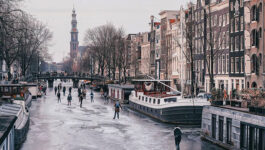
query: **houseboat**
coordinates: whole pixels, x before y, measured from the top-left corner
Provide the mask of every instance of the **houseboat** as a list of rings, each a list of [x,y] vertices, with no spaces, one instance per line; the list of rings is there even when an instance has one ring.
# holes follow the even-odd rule
[[[12,116],[0,115],[0,150],[15,150],[14,139],[14,130],[15,122],[17,118],[16,116]]]
[[[139,80],[132,80],[135,85],[135,89],[131,93],[129,100],[129,104],[130,108],[135,110],[166,123],[171,123],[180,125],[184,125],[201,126],[202,114],[202,110],[204,105],[210,105],[210,102],[205,98],[183,98],[182,94],[174,89],[174,92],[169,92],[173,89],[169,86],[170,84],[170,80],[156,80],[143,79]]]
[[[29,117],[30,117],[28,108],[31,106],[31,101],[32,97],[29,92],[27,87],[25,85],[19,84],[10,84],[6,85],[0,85],[0,115],[6,115],[17,116],[17,119],[15,123],[15,146],[17,150],[25,140],[29,127],[29,121],[30,121]]]
[[[109,91],[108,95],[110,98],[110,99],[114,100],[118,100],[122,103],[127,104],[129,103],[129,97],[131,93],[132,90],[134,90],[134,86],[132,85],[126,84],[128,85],[113,84],[109,84],[108,87],[108,93]]]
[[[32,99],[32,100],[36,100],[38,96],[39,90],[38,85],[34,83],[30,83],[23,82],[19,84],[23,84],[26,88],[27,87],[29,92],[31,93]]]

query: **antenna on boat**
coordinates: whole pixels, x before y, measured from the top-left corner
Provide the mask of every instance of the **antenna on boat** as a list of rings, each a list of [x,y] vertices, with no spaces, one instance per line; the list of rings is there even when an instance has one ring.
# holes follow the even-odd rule
[[[165,86],[176,92],[180,93],[182,96],[182,93],[176,89],[172,88],[171,86],[167,85],[164,83],[158,80],[157,80],[154,78],[148,75],[146,75],[147,77],[155,81],[156,81]]]

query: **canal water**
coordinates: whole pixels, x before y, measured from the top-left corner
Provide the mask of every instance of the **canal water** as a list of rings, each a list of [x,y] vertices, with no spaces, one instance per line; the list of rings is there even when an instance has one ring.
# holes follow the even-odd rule
[[[120,119],[113,120],[114,111],[113,104],[105,104],[99,93],[95,93],[95,102],[91,103],[88,95],[83,102],[83,107],[79,108],[79,102],[76,89],[71,90],[73,98],[72,102],[72,106],[67,106],[67,101],[68,87],[72,85],[71,83],[64,83],[62,84],[67,87],[66,97],[61,93],[62,100],[61,103],[57,103],[57,98],[52,88],[47,90],[47,95],[33,102],[30,111],[31,115],[30,128],[27,139],[20,149],[23,150],[175,150],[173,131],[176,125],[164,124],[159,122],[139,113],[126,108],[120,112]],[[183,133],[180,148],[182,150],[222,150],[222,149],[207,142],[201,141],[199,133],[200,129],[196,128],[181,127]],[[89,89],[87,93],[91,93]],[[58,81],[54,84],[57,85]]]

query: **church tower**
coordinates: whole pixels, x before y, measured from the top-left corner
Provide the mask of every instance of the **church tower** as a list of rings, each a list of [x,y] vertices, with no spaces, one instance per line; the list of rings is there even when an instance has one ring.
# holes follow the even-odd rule
[[[78,36],[77,23],[75,10],[73,7],[72,15],[72,19],[71,23],[72,27],[70,34],[71,33],[70,49],[70,54],[71,58],[76,58],[77,56],[79,44],[78,40]]]

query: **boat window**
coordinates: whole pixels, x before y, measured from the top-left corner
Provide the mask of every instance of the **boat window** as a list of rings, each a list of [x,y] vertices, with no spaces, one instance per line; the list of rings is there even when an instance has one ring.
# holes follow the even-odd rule
[[[144,96],[142,96],[142,101],[144,101]]]
[[[156,99],[153,99],[153,104],[157,103],[156,102]]]
[[[139,96],[139,101],[141,98],[141,96]]]
[[[3,92],[9,92],[9,87],[5,87],[5,91]]]
[[[148,99],[147,96],[145,100],[147,103]]]
[[[17,93],[17,87],[13,87],[13,92],[16,93]]]
[[[158,104],[160,104],[160,99],[158,99]]]
[[[149,98],[149,103],[151,103],[151,98]]]
[[[168,99],[164,99],[164,102],[176,102],[176,98],[166,98]]]

